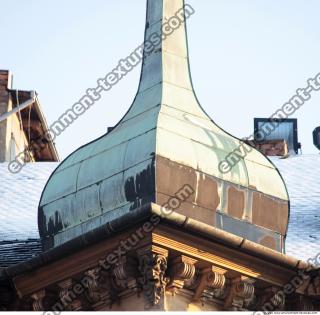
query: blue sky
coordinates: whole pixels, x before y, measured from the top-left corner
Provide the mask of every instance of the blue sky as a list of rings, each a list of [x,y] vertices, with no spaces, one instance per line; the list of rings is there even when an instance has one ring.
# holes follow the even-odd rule
[[[253,118],[269,116],[293,96],[298,88],[306,86],[306,81],[320,72],[320,31],[319,22],[320,2],[316,0],[305,1],[301,0],[188,0],[197,13],[188,20],[189,43],[192,75],[195,89],[202,106],[215,122],[230,133],[240,137],[249,136],[253,131]],[[14,0],[6,1],[2,0],[0,25],[1,33],[0,68],[12,70],[14,77],[14,89],[36,89],[49,125],[77,101],[89,87],[95,87],[96,80],[112,70],[121,58],[125,57],[143,41],[146,0],[68,0],[44,1],[36,0],[22,1]],[[123,116],[132,102],[137,89],[140,72],[139,66],[110,91],[103,94],[103,98],[57,138],[56,143],[62,158],[81,146],[106,132],[108,127],[116,124]],[[317,153],[312,143],[312,130],[320,124],[320,91],[313,93],[312,99],[293,116],[298,119],[299,137],[304,153]]]

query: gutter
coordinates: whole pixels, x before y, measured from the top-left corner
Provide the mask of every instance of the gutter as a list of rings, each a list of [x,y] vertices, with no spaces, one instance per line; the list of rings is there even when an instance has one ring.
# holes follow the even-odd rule
[[[160,206],[153,203],[149,203],[123,216],[67,242],[61,245],[39,255],[25,262],[6,268],[0,269],[0,278],[13,278],[17,276],[34,270],[49,263],[56,261],[90,245],[97,243],[113,235],[117,234],[138,223],[144,222],[154,214],[162,218],[161,222],[165,222],[190,232],[194,235],[199,235],[216,242],[271,263],[293,270],[308,268],[308,263],[283,254],[243,238],[174,212],[165,215]]]
[[[35,91],[31,91],[30,93],[31,95],[31,99],[28,100],[16,107],[10,111],[0,116],[0,122],[1,122],[7,119],[12,115],[30,106],[34,103],[36,99],[36,95]]]

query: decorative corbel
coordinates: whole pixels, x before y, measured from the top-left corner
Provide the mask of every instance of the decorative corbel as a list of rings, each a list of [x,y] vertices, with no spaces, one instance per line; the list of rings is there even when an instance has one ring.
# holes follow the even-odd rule
[[[82,303],[80,299],[79,300],[80,295],[85,291],[81,289],[81,293],[79,294],[77,289],[79,285],[75,284],[73,279],[70,278],[58,283],[58,286],[60,290],[59,292],[59,296],[60,300],[59,301],[60,305],[59,307],[66,311],[78,311],[82,310]]]
[[[299,311],[310,312],[315,311],[315,305],[314,305],[312,300],[304,296],[298,295],[300,296],[295,296],[294,303],[294,307],[293,305],[292,311]]]
[[[45,290],[41,290],[31,295],[31,297],[33,301],[32,305],[33,307],[33,311],[44,311],[45,309],[44,303],[44,299],[46,295]]]
[[[211,267],[204,269],[200,272],[199,279],[200,279],[195,292],[193,299],[195,301],[201,298],[206,288],[208,289],[221,290],[224,288],[226,283],[225,270],[212,266]]]
[[[260,303],[259,307],[262,307],[262,310],[269,310],[271,307],[271,311],[279,311],[284,310],[286,302],[286,296],[282,290],[276,287],[272,286],[264,290],[260,297]]]
[[[94,310],[100,310],[100,308],[105,306],[111,304],[111,292],[110,294],[111,288],[111,284],[107,273],[102,271],[100,267],[96,267],[85,272],[85,276],[87,279],[87,289],[86,294],[87,298],[91,305]]]
[[[163,303],[165,290],[169,280],[166,276],[167,264],[168,251],[159,247],[153,246],[149,246],[142,248],[137,251],[139,262],[139,270],[142,277],[140,279],[142,286],[146,302],[145,309],[155,308],[159,308]]]
[[[231,286],[229,294],[225,302],[225,308],[229,310],[236,311],[246,310],[245,307],[247,307],[251,302],[254,298],[254,280],[246,277],[241,276],[237,278],[236,278],[231,281]]]
[[[307,295],[313,298],[320,298],[320,277],[319,275],[317,276],[312,278],[307,288]],[[318,272],[319,274],[319,271]]]
[[[183,255],[177,257],[170,262],[170,267],[171,265],[169,272],[170,278],[170,282],[168,286],[167,287],[168,290],[174,294],[179,290],[183,288],[185,284],[185,282],[190,282],[195,276],[196,271],[195,264],[197,260],[191,258]]]
[[[138,290],[138,285],[137,281],[138,273],[137,271],[138,267],[136,261],[127,257],[123,256],[115,266],[112,271],[112,276],[113,281],[112,282],[115,289],[119,291],[128,290],[132,293],[133,292],[137,292]]]

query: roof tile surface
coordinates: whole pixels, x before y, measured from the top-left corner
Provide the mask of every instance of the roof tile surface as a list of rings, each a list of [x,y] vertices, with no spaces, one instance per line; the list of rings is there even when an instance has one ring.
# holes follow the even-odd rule
[[[8,163],[0,163],[0,267],[12,265],[31,258],[42,250],[39,240],[37,218],[37,212],[39,200],[43,189],[50,175],[59,163],[46,162],[38,163],[32,163],[25,166],[20,173],[14,174],[10,173],[8,169]]]
[[[272,158],[272,161],[276,164],[286,183],[290,198],[291,207],[288,233],[286,243],[286,252],[287,254],[300,259],[306,260],[315,258],[320,252],[320,163],[320,155],[299,155],[290,157],[286,159]]]

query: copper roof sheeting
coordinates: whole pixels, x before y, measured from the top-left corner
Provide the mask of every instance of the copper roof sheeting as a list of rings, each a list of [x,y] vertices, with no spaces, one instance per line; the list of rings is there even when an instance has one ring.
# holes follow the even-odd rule
[[[142,205],[152,202],[160,204],[167,198],[176,194],[174,190],[178,183],[191,185],[196,191],[195,195],[184,203],[180,213],[208,224],[217,225],[221,228],[282,252],[289,214],[288,197],[286,188],[281,177],[272,163],[256,150],[252,151],[229,172],[223,174],[219,169],[219,164],[229,153],[238,148],[242,142],[224,131],[213,122],[201,108],[194,92],[190,76],[185,24],[184,23],[165,40],[159,43],[152,52],[145,53],[139,89],[134,102],[127,113],[117,126],[108,134],[77,150],[61,163],[48,182],[42,196],[39,211],[39,229],[42,240],[46,249],[58,246],[93,229],[122,216]],[[148,0],[146,31],[146,40],[154,33],[161,34],[162,21],[166,21],[180,11],[184,4],[183,0]],[[206,194],[202,193],[208,185],[213,189]],[[244,228],[246,223],[250,223],[251,229]]]

